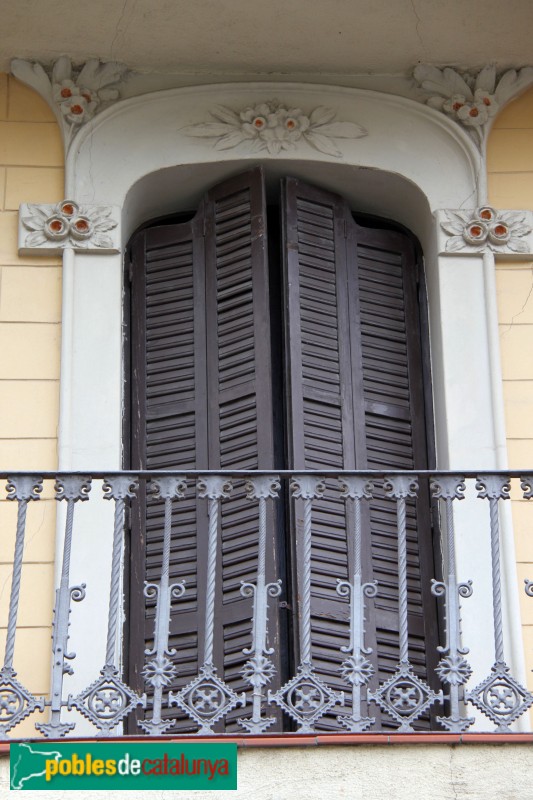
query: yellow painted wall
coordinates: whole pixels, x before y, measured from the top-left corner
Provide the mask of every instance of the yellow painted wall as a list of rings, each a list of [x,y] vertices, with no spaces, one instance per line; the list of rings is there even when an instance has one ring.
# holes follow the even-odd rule
[[[63,199],[63,150],[58,126],[50,110],[37,94],[9,76],[0,73],[0,470],[53,470],[57,468],[57,436],[58,414],[61,295],[61,261],[59,257],[19,257],[17,253],[17,230],[18,208],[21,202],[56,202]],[[55,536],[55,502],[49,495],[29,505],[25,555],[14,666],[22,683],[36,693],[48,693]],[[15,502],[7,501],[2,487],[0,505],[0,658],[2,662],[8,610],[17,509]],[[33,720],[27,719],[13,734],[20,735],[33,731]]]
[[[500,338],[505,405],[509,466],[513,469],[527,469],[533,474],[533,261],[525,259],[515,260],[497,260],[497,280]],[[498,117],[489,139],[488,159],[490,203],[499,208],[533,210],[533,88],[508,106]],[[533,578],[533,501],[512,500],[516,547],[518,578],[522,604],[522,615],[529,686],[533,690],[533,603],[522,590],[524,577]]]

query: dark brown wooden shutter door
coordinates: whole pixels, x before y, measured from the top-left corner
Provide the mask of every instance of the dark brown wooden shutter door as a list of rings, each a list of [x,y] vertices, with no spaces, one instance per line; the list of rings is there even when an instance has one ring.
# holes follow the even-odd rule
[[[286,182],[284,220],[288,406],[290,413],[288,429],[290,468],[336,469],[426,469],[427,463],[415,257],[409,237],[391,231],[362,228],[354,223],[348,206],[338,197],[291,179]],[[340,648],[348,639],[348,604],[336,595],[337,578],[346,579],[349,570],[352,542],[347,541],[343,500],[330,488],[328,502],[318,501],[313,530],[312,577],[313,584],[312,613],[313,656],[316,667],[332,685],[339,685],[338,668],[343,658]],[[379,594],[367,615],[367,643],[373,647],[378,679],[384,680],[398,661],[398,617],[397,540],[395,503],[382,497],[383,493],[378,486],[378,497],[371,505],[364,542],[365,580],[378,579]],[[427,492],[423,486],[420,502],[409,506],[409,580],[411,658],[421,674],[428,678],[429,658],[436,645],[436,610],[428,589],[433,569]],[[294,510],[296,572],[299,564],[299,508]]]
[[[132,468],[152,469],[267,469],[273,467],[273,438],[269,307],[264,188],[261,171],[255,170],[220,185],[207,194],[193,222],[145,230],[135,240],[132,296],[133,426]],[[256,581],[258,508],[245,499],[243,483],[236,483],[231,499],[224,502],[216,604],[215,663],[220,675],[236,689],[244,689],[239,671],[246,658],[241,650],[251,644],[251,600],[240,597],[241,581]],[[202,662],[207,540],[206,500],[197,500],[191,488],[187,500],[177,502],[174,518],[171,579],[186,579],[187,594],[172,607],[170,645],[176,648],[179,673],[174,691],[196,675]],[[157,581],[161,562],[163,509],[161,503],[141,502],[132,537],[134,544],[131,620],[146,619],[140,647],[133,642],[132,663],[137,671],[142,664],[141,649],[153,636],[153,607],[145,614],[141,595],[143,578]],[[268,579],[277,578],[273,520],[269,517]],[[270,622],[272,640],[277,638],[277,618],[272,612]],[[142,539],[146,519],[146,542]]]
[[[283,227],[285,256],[286,362],[288,463],[290,469],[355,469],[354,413],[349,338],[349,319],[345,229],[346,219],[345,205],[341,198],[288,178],[284,191]],[[325,498],[316,502],[313,522],[311,627],[313,660],[315,668],[328,684],[338,689],[343,689],[339,668],[345,656],[339,648],[349,642],[349,605],[336,594],[337,579],[348,580],[348,565],[351,560],[347,542],[344,503],[334,481],[328,481]],[[301,598],[302,526],[302,502],[294,501],[292,512],[294,582]]]
[[[259,168],[217,186],[208,193],[206,200],[206,331],[208,366],[208,411],[209,469],[270,469],[274,467],[273,442],[272,377],[266,213],[263,173]],[[257,504],[246,500],[243,481],[234,481],[233,496],[222,505],[222,581],[218,583],[217,626],[220,630],[216,645],[215,663],[224,667],[225,678],[237,691],[245,688],[239,672],[247,658],[242,651],[251,644],[252,600],[242,598],[240,593],[241,581],[256,582],[258,521]],[[269,581],[278,578],[273,507],[269,504],[267,520],[268,537],[267,574]],[[269,627],[272,645],[276,646],[275,659],[279,657],[279,637],[276,610],[272,608]],[[250,716],[248,707],[240,716]]]
[[[418,274],[419,269],[412,239],[401,232],[378,230],[361,226],[352,221],[348,229],[349,274],[353,280],[350,296],[354,310],[350,318],[359,320],[359,325],[351,330],[352,348],[355,354],[357,383],[356,393],[359,415],[363,414],[362,436],[357,436],[356,459],[359,468],[381,470],[428,469],[428,427],[425,417],[425,384],[422,356]],[[430,591],[431,579],[435,574],[429,492],[427,482],[421,479],[417,502],[407,500],[409,636],[409,658],[416,671],[434,686],[436,682],[434,670],[437,660],[438,631],[436,602]],[[379,593],[369,606],[368,639],[377,656],[378,674],[383,681],[393,672],[399,660],[398,626],[397,529],[396,502],[384,496],[382,488],[378,483],[370,510],[370,530],[366,558],[369,571],[379,584]],[[417,727],[424,727],[428,722],[422,718]]]
[[[198,311],[205,304],[204,231],[204,207],[191,222],[148,229],[138,234],[132,242],[131,328],[131,469],[183,469],[207,466],[207,427],[198,413],[198,398],[206,397],[205,323]],[[206,518],[204,509],[190,491],[174,510],[170,570],[170,582],[186,581],[187,594],[172,606],[170,647],[176,649],[174,660],[179,671],[174,691],[198,674],[199,618],[201,611],[201,576],[197,566],[205,547]],[[161,570],[164,516],[163,503],[148,499],[141,483],[139,502],[132,503],[131,555],[128,622],[129,632],[129,675],[131,683],[139,689],[144,688],[140,673],[146,659],[144,649],[152,645],[156,603],[143,596],[144,581],[158,583]],[[183,719],[177,730],[192,730]],[[165,717],[174,716],[174,711],[165,709]]]

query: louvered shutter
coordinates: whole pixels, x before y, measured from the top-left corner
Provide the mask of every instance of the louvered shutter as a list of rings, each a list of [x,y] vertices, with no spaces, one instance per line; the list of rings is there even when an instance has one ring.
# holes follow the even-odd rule
[[[131,469],[183,469],[207,466],[207,432],[197,412],[197,406],[206,396],[206,364],[204,322],[197,310],[205,305],[204,242],[204,213],[202,208],[191,223],[147,229],[138,234],[132,242],[131,341],[132,376],[131,425]],[[206,511],[190,491],[174,510],[170,570],[170,582],[186,581],[187,593],[172,609],[169,645],[177,651],[174,660],[179,672],[177,680],[171,687],[174,691],[198,674],[199,622],[201,611],[201,575],[197,565],[205,558]],[[144,581],[158,583],[162,564],[164,505],[146,497],[145,486],[141,484],[138,502],[132,503],[132,515],[129,606],[129,681],[139,690],[144,688],[140,673],[145,661],[144,648],[152,645],[156,600],[146,600],[143,594]],[[189,730],[185,721],[180,719],[180,730]],[[165,717],[174,716],[171,711],[164,709]]]
[[[285,281],[288,341],[287,382],[291,423],[288,427],[290,468],[336,469],[427,469],[427,464],[415,257],[410,239],[399,233],[360,227],[353,222],[350,211],[342,199],[291,179],[285,185]],[[347,578],[352,544],[347,542],[343,503],[331,487],[328,501],[318,503],[313,528],[312,579],[312,627],[314,663],[330,684],[339,685],[338,669],[343,657],[339,647],[348,640],[348,604],[335,594],[336,578]],[[379,485],[365,525],[365,580],[378,579],[380,592],[367,613],[367,642],[373,647],[377,670],[376,681],[385,679],[398,662],[398,588],[395,502],[384,498]],[[427,488],[422,486],[419,503],[408,508],[409,544],[408,563],[410,656],[420,674],[430,678],[436,642],[436,605],[429,592],[430,577],[434,574]],[[296,535],[296,572],[302,555],[299,551],[299,510],[297,504],[294,512]]]
[[[359,459],[361,466],[371,469],[428,469],[420,324],[418,306],[417,266],[412,240],[401,233],[364,228],[353,223],[350,249],[353,254],[354,270],[358,284],[360,326],[357,332],[360,349],[365,436]],[[435,573],[428,487],[426,481],[421,481],[418,502],[408,501],[408,570],[410,659],[420,674],[432,681],[436,664],[437,624],[435,601],[430,592],[430,582]],[[374,602],[372,631],[381,675],[386,678],[398,662],[397,613],[398,592],[396,554],[396,508],[394,502],[384,497],[371,503],[371,560],[373,576],[379,582],[380,590]]]
[[[355,469],[355,451],[349,337],[342,332],[349,332],[344,202],[339,198],[290,179],[285,184],[283,218],[285,258],[284,274],[286,318],[287,428],[289,467],[293,469]],[[316,503],[313,524],[311,621],[314,665],[327,683],[341,690],[339,668],[344,656],[339,649],[349,641],[349,607],[336,593],[337,579],[347,580],[349,557],[343,501],[333,482],[328,480],[326,497]],[[302,515],[301,501],[296,501],[292,508],[292,529],[294,533],[294,582],[301,597]]]
[[[273,434],[266,217],[262,173],[256,170],[219,185],[206,196],[194,220],[188,223],[145,230],[134,241],[132,358],[134,365],[132,412],[133,469],[268,469],[273,467]],[[239,672],[246,658],[241,650],[251,644],[251,600],[240,597],[241,581],[256,581],[258,508],[245,498],[243,482],[236,482],[230,500],[224,501],[216,603],[215,662],[220,675],[237,690],[245,688]],[[178,503],[174,514],[171,579],[186,579],[187,594],[172,607],[170,645],[177,650],[176,662],[179,672],[174,691],[196,675],[201,662],[206,580],[207,521],[205,500],[197,500],[190,491],[187,499]],[[143,578],[157,581],[161,564],[163,505],[142,498],[133,528],[134,568],[130,619],[145,619],[143,632],[133,643],[132,668],[138,670],[142,662],[139,643],[149,642],[153,634],[153,607],[144,616],[141,592]],[[267,575],[271,581],[276,575],[276,546],[273,519],[268,519]],[[271,614],[270,627],[273,644],[278,634],[276,616]]]
[[[208,409],[209,469],[273,469],[272,368],[265,194],[262,171],[258,169],[213,188],[206,197],[206,337],[208,364]],[[246,659],[242,649],[251,645],[251,600],[241,598],[240,591],[241,581],[256,582],[258,519],[257,505],[246,500],[243,481],[234,481],[233,496],[222,505],[222,581],[218,583],[217,622],[221,632],[216,642],[216,663],[224,665],[225,678],[237,691],[246,688],[239,673]],[[268,546],[267,557],[267,574],[270,581],[277,577],[274,507],[269,505],[267,513]],[[272,609],[270,624],[271,641],[279,658],[279,638],[276,610]],[[250,715],[250,708],[240,712],[240,716]]]

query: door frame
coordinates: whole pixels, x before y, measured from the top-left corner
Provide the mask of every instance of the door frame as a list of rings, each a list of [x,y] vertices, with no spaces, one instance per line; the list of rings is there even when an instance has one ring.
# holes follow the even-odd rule
[[[439,112],[408,99],[377,92],[341,87],[283,83],[246,83],[183,88],[151,93],[117,103],[84,126],[73,141],[66,162],[66,196],[82,204],[112,206],[122,244],[109,251],[64,249],[62,355],[60,395],[59,469],[112,470],[121,469],[124,356],[122,246],[142,221],[164,214],[176,205],[176,195],[187,208],[205,187],[260,162],[347,196],[352,206],[393,219],[411,229],[423,245],[426,266],[435,410],[437,462],[439,468],[496,470],[506,466],[502,389],[498,374],[497,321],[495,316],[494,259],[492,252],[447,252],[440,223],[445,210],[480,205],[487,199],[478,193],[484,160],[464,131]],[[238,112],[274,98],[309,113],[321,105],[335,110],[338,119],[365,126],[368,136],[338,141],[341,158],[316,151],[303,139],[279,153],[257,152],[243,144],[229,150],[217,150],[213,139],[190,136],[186,129],[209,121],[211,108],[221,104]],[[72,628],[72,647],[79,653],[78,668],[68,685],[73,693],[88,683],[99,668],[105,646],[102,632],[111,558],[108,530],[112,529],[109,504],[93,502],[82,523],[72,556],[72,579],[92,586],[91,597],[76,610],[79,634]],[[490,553],[486,540],[483,504],[466,505],[456,528],[459,575],[473,578],[476,590],[463,609],[463,633],[472,650],[473,681],[489,670],[490,611],[484,601],[489,589]],[[512,527],[504,524],[504,569],[508,577],[504,613],[509,633],[509,659],[518,678],[524,673]],[[61,514],[58,524],[58,553],[62,540]]]

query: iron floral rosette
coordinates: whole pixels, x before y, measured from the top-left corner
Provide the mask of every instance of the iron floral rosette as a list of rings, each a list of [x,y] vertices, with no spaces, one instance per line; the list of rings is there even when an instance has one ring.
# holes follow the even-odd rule
[[[530,225],[526,224],[526,216],[524,212],[518,211],[501,211],[488,206],[483,206],[473,210],[453,210],[445,212],[446,219],[441,222],[441,227],[449,236],[446,242],[446,252],[455,252],[463,250],[475,253],[488,249],[494,252],[506,252],[525,253],[529,252],[531,246],[527,239],[532,230]]]
[[[215,139],[215,148],[222,150],[231,149],[247,142],[253,151],[267,150],[270,155],[277,155],[283,151],[294,149],[302,140],[322,153],[338,158],[343,155],[334,142],[335,139],[354,139],[366,136],[367,132],[363,127],[353,122],[335,121],[336,113],[332,108],[318,107],[308,114],[304,113],[300,108],[290,107],[276,101],[269,101],[247,107],[241,111],[235,111],[224,106],[216,106],[209,111],[215,121],[190,125],[181,129],[181,133],[193,137],[202,137]]]

